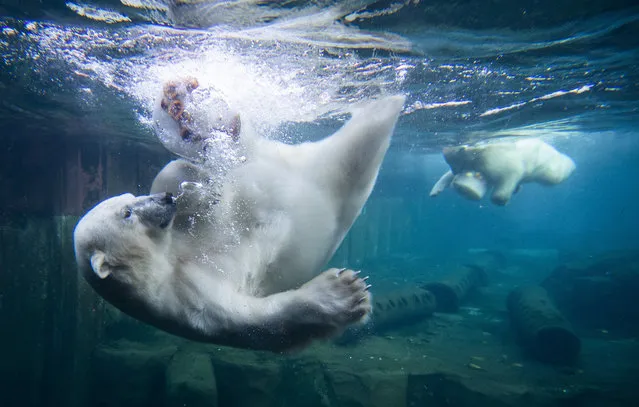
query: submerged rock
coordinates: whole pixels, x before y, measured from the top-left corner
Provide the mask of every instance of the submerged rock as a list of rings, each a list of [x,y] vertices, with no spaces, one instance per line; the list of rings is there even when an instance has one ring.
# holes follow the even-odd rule
[[[174,355],[169,364],[166,373],[166,394],[165,407],[182,407],[187,406],[191,407],[202,406],[215,407],[218,405],[217,400],[217,389],[215,377],[210,357],[206,354],[195,352],[184,351],[180,350]]]
[[[543,281],[542,286],[547,289],[560,309],[577,325],[584,328],[602,331],[607,331],[614,335],[629,336],[635,336],[639,334],[639,304],[636,300],[639,289],[639,251],[613,251],[594,256],[588,256],[582,260],[570,262],[558,267]]]
[[[165,374],[170,361],[177,350],[177,346],[152,346],[123,340],[112,343],[108,346],[100,346],[95,350],[92,377],[92,388],[90,405],[98,405],[104,407],[119,406],[136,407],[156,405],[161,406],[164,400]]]

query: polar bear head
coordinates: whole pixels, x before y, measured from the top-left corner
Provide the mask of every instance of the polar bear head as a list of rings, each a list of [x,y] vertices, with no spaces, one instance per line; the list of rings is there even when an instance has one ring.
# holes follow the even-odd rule
[[[74,231],[74,244],[76,261],[80,272],[94,289],[107,300],[120,308],[130,308],[127,304],[140,303],[144,298],[148,298],[148,291],[152,289],[154,284],[161,279],[171,252],[171,225],[176,213],[175,199],[171,194],[163,193],[149,196],[136,197],[130,194],[120,195],[104,201],[93,208],[78,222]]]
[[[477,168],[481,166],[481,158],[476,149],[466,145],[461,146],[447,147],[443,148],[443,155],[452,172],[455,174],[462,174],[468,172],[474,172]]]

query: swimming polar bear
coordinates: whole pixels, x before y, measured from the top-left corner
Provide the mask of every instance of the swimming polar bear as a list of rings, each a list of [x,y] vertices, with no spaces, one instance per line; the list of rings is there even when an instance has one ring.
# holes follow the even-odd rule
[[[507,139],[486,142],[475,146],[444,147],[443,154],[451,170],[445,173],[432,188],[429,196],[436,196],[449,186],[454,187],[459,193],[467,198],[477,200],[483,198],[489,188],[494,188],[491,197],[492,202],[498,205],[505,205],[518,190],[523,183],[536,182],[545,185],[555,185],[564,181],[574,172],[576,165],[570,157],[557,151],[554,147],[537,138],[525,138],[521,139]]]
[[[355,108],[349,121],[333,135],[319,141],[290,145],[270,140],[239,136],[251,142],[245,148],[247,159],[224,174],[218,188],[209,188],[210,173],[205,166],[182,159],[169,163],[156,178],[152,192],[185,190],[177,199],[169,191],[138,197],[128,194],[110,198],[98,204],[81,219],[74,230],[75,255],[80,272],[99,294],[127,314],[166,331],[189,339],[243,348],[279,351],[303,348],[314,340],[334,336],[350,325],[365,321],[371,312],[371,300],[366,279],[351,270],[335,268],[320,272],[342,241],[371,193],[404,102],[404,96],[389,96]]]

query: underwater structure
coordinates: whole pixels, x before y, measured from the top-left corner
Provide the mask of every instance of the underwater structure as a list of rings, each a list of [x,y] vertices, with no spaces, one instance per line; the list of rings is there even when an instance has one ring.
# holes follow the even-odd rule
[[[437,312],[453,313],[458,311],[460,305],[473,290],[487,283],[487,276],[483,268],[473,265],[464,265],[454,269],[438,280],[417,286],[408,286],[373,296],[373,312],[370,320],[366,325],[349,329],[335,341],[339,344],[347,344],[358,340],[365,336],[385,333],[390,330],[403,327],[417,323]]]
[[[439,280],[422,285],[422,288],[433,293],[437,301],[436,311],[443,312],[456,312],[459,308],[461,302],[472,290],[487,283],[487,275],[483,269],[474,265],[465,265],[454,270]]]
[[[540,286],[518,287],[509,294],[507,302],[512,324],[518,335],[521,345],[539,360],[544,362],[562,364],[573,364],[578,358],[581,348],[581,341],[574,332],[570,324],[556,307],[545,289]]]
[[[371,325],[373,330],[379,332],[391,327],[420,320],[429,316],[433,313],[436,307],[436,298],[430,291],[422,289],[418,287],[407,287],[405,288],[392,291],[378,299],[374,297],[373,306],[373,314],[371,320]]]
[[[578,257],[555,268],[540,284],[547,290],[557,306],[574,325],[580,329],[600,331],[603,329],[610,334],[634,337],[639,335],[639,303],[635,300],[639,287],[639,253],[635,250],[618,250]]]
[[[382,294],[373,297],[373,310],[369,322],[362,326],[354,327],[347,330],[336,340],[336,344],[347,344],[355,342],[368,335],[381,334],[390,330],[419,322],[422,320],[431,316],[435,310],[436,306],[436,298],[430,291],[411,285]]]

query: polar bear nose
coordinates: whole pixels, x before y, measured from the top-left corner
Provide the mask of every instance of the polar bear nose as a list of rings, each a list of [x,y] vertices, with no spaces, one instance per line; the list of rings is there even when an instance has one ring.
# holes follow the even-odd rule
[[[170,205],[175,203],[175,198],[172,193],[168,192],[164,193],[160,193],[156,194],[150,196],[151,200],[157,203],[162,204],[166,204]]]
[[[174,196],[169,192],[151,195],[147,197],[143,197],[134,207],[134,210],[142,221],[148,225],[155,226],[163,229],[170,224],[176,212],[176,205]]]

